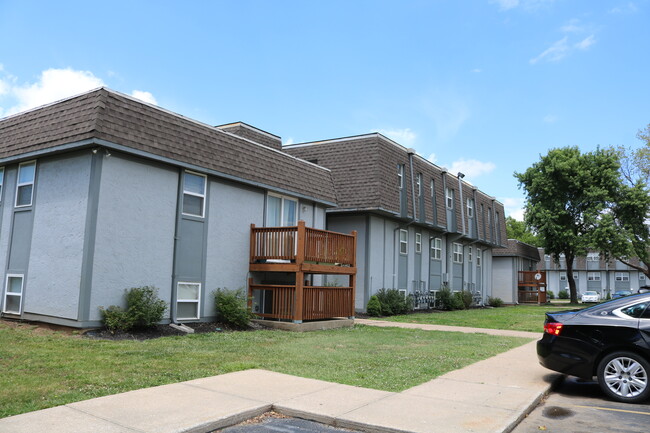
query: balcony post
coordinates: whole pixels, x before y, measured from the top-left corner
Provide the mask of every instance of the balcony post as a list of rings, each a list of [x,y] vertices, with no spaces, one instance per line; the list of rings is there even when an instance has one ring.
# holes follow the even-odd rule
[[[253,263],[253,259],[255,254],[256,247],[255,243],[256,239],[255,232],[255,224],[251,224],[250,237],[250,252],[249,263]]]
[[[303,323],[304,274],[302,268],[305,258],[305,250],[306,230],[304,220],[299,220],[297,228],[297,240],[296,263],[298,266],[299,271],[295,275],[295,306],[293,322],[296,323]]]

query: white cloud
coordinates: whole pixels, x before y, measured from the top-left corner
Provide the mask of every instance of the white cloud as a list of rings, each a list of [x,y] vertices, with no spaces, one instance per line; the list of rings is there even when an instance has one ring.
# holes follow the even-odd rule
[[[519,0],[491,0],[490,3],[497,4],[501,10],[507,10],[512,9],[518,6],[519,6]]]
[[[516,198],[507,197],[503,198],[499,198],[497,199],[503,203],[506,216],[510,216],[516,219],[516,220],[523,221],[524,217],[524,210],[525,200],[522,198]]]
[[[413,132],[410,128],[404,128],[402,129],[376,129],[376,133],[377,132],[391,139],[408,148],[413,147],[417,138],[417,134]]]
[[[42,71],[37,80],[32,83],[20,83],[17,77],[10,75],[1,64],[0,67],[0,105],[0,116],[9,115],[34,108],[79,94],[100,87],[106,86],[103,80],[89,71],[75,70],[71,68],[58,69],[52,68]],[[156,100],[150,92],[134,90],[131,95],[148,103],[157,104]]]
[[[552,114],[547,114],[543,119],[544,122],[547,123],[555,123],[558,119],[558,117],[556,115]]]
[[[560,28],[560,32],[561,31],[565,33],[580,33],[584,31],[584,27],[580,24],[580,20],[574,19],[568,21],[565,25]]]
[[[588,48],[596,42],[594,34],[589,36],[576,44],[575,43],[574,47],[581,50],[584,50]]]
[[[431,153],[429,157],[426,159],[432,163],[436,164],[437,162],[437,155],[435,153]]]
[[[480,73],[483,71],[479,68],[476,68],[471,71],[474,73]]]
[[[464,173],[466,177],[466,180],[472,179],[482,175],[491,173],[497,166],[491,162],[484,162],[473,159],[466,159],[462,158],[453,162],[448,171],[453,174],[460,172]]]
[[[8,115],[14,113],[26,110],[46,104],[99,87],[104,86],[104,82],[88,71],[78,71],[67,68],[68,69],[48,69],[42,72],[37,83],[13,86],[10,91],[17,101],[17,104],[7,110]]]
[[[638,8],[635,3],[631,2],[630,2],[625,5],[617,7],[612,8],[614,9],[609,10],[609,13],[614,14],[636,13],[638,10]]]
[[[153,105],[158,105],[156,100],[154,96],[149,92],[145,91],[135,90],[131,93],[131,96]]]
[[[565,57],[568,53],[570,49],[568,43],[568,37],[565,37],[560,40],[556,41],[553,45],[544,51],[539,55],[529,61],[531,64],[535,64],[542,60],[553,62],[558,61]]]
[[[287,138],[283,144],[283,146],[286,146],[294,144],[294,139],[290,137],[288,139]]]

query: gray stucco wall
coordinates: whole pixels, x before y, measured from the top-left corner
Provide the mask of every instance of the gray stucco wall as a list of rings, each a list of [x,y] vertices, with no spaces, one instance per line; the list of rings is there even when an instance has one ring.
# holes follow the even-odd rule
[[[29,270],[25,285],[24,312],[77,320],[78,307],[84,240],[84,234],[88,200],[91,158],[89,152],[87,153],[38,161],[38,183],[34,200],[35,206]]]
[[[264,216],[265,191],[257,190],[226,182],[210,181],[210,189],[207,254],[206,263],[205,303],[203,307],[203,316],[214,316],[215,312],[212,293],[217,288],[237,289],[247,287],[248,263],[250,251],[250,225],[263,226]]]
[[[366,270],[365,265],[366,241],[367,231],[365,227],[366,216],[338,216],[328,221],[328,230],[349,234],[355,229],[357,232],[357,249],[356,253],[357,269],[356,283],[355,304],[355,309],[363,309],[367,301],[366,296]],[[328,281],[334,280],[341,284],[347,284],[348,277],[328,277]]]
[[[92,293],[90,305],[90,320],[100,320],[99,306],[122,305],[124,289],[137,286],[152,285],[160,288],[159,297],[169,303],[171,299],[171,291],[176,209],[179,179],[179,171],[175,168],[122,156],[114,152],[112,156],[104,159],[101,179],[97,220],[97,229],[92,280]]]
[[[13,216],[13,201],[15,197],[16,180],[17,172],[17,165],[12,166],[5,166],[4,178],[4,182],[0,205],[2,212],[0,222],[0,271],[2,276],[0,290],[0,307],[4,307],[4,293],[6,280],[8,253],[11,234],[11,223]]]

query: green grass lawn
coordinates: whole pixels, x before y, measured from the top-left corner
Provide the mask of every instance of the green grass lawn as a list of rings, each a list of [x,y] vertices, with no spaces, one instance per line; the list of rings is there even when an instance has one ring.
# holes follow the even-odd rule
[[[383,320],[400,322],[445,325],[498,329],[517,330],[543,333],[543,327],[545,312],[587,307],[582,304],[578,305],[560,304],[558,305],[521,305],[487,309],[477,309],[450,311],[441,312],[439,311],[418,313],[380,318]]]
[[[14,326],[0,321],[0,417],[8,416],[110,394],[253,368],[259,368],[311,378],[389,391],[400,391],[427,381],[449,371],[463,367],[525,343],[531,340],[483,335],[358,326],[348,329],[302,333],[276,331],[230,332],[168,337],[145,341],[118,341],[92,340],[59,332],[44,331],[31,325]]]

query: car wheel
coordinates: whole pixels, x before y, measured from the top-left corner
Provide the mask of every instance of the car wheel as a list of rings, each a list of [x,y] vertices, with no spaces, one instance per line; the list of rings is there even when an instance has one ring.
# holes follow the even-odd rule
[[[650,363],[645,359],[635,353],[629,352],[616,352],[608,355],[602,359],[598,366],[597,370],[598,382],[601,388],[608,396],[617,401],[631,403],[641,402],[650,397],[650,385],[648,381],[648,376],[650,373]]]

